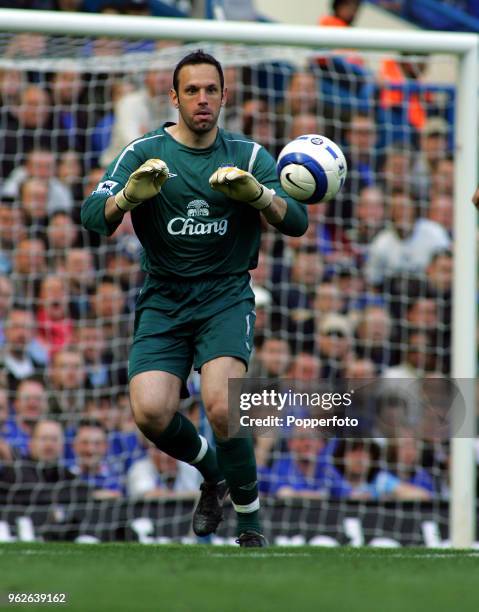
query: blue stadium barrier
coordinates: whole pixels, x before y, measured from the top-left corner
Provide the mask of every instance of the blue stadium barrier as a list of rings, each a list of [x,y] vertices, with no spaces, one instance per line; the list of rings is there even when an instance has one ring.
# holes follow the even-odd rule
[[[390,11],[398,16],[415,24],[424,29],[453,31],[474,32],[479,32],[479,2],[470,0],[460,5],[467,8],[467,11],[462,9],[457,6],[452,6],[438,0],[403,0],[398,11]],[[368,0],[369,3],[379,6],[387,10],[389,6],[381,0]]]

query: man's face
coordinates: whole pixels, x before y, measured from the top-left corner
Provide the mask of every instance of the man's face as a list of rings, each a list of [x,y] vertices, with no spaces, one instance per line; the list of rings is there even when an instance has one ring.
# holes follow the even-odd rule
[[[25,232],[25,228],[23,220],[23,213],[19,207],[13,207],[7,204],[3,205],[0,202],[0,238],[2,242],[6,247],[10,248],[14,246],[23,239]]]
[[[15,255],[15,272],[26,275],[45,272],[44,271],[46,267],[45,248],[43,241],[36,239],[23,239],[18,245]]]
[[[222,92],[219,75],[215,66],[208,64],[200,64],[196,65],[186,65],[179,71],[178,92],[171,90],[170,95],[172,103],[178,108],[181,119],[192,132],[199,135],[209,132],[215,128],[221,108],[224,103],[226,91]]]
[[[47,180],[55,176],[56,170],[56,164],[54,155],[50,151],[40,150],[32,151],[28,156],[25,164],[29,175],[30,176]]]
[[[65,350],[57,353],[54,358],[51,371],[51,375],[52,383],[59,389],[69,390],[80,388],[84,381],[84,367],[83,358],[80,353]]]
[[[427,270],[427,277],[430,284],[440,291],[450,291],[452,286],[453,272],[453,261],[451,255],[441,255],[436,258],[434,262],[430,264]]]
[[[30,312],[19,310],[12,310],[6,322],[5,329],[5,333],[6,343],[12,353],[22,353],[28,344],[32,339],[34,331],[34,323],[33,316]]]
[[[30,454],[34,460],[46,462],[56,462],[62,457],[63,451],[63,443],[64,443],[62,430],[60,424],[53,421],[47,421],[39,423],[35,428],[30,444]]]
[[[27,180],[23,186],[22,191],[22,207],[25,213],[32,219],[42,219],[47,216],[48,194],[48,186],[45,181],[33,178]]]
[[[80,467],[85,470],[93,470],[99,467],[105,455],[107,448],[107,443],[105,434],[102,429],[97,427],[83,426],[78,432],[74,442],[74,450],[77,457],[77,461]]]
[[[73,244],[77,235],[77,230],[71,218],[66,213],[57,213],[50,221],[47,229],[48,243],[51,249],[61,250],[64,249],[68,250]]]
[[[289,366],[291,354],[288,343],[284,340],[271,338],[265,341],[259,355],[262,364],[269,375],[276,376],[282,376]]]
[[[47,398],[44,386],[40,382],[30,381],[25,381],[18,386],[15,401],[15,411],[20,420],[29,423],[34,423],[47,412]]]

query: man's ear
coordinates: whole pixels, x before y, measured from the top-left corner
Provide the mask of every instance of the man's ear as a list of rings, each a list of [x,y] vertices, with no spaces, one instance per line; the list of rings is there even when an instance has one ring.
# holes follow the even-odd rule
[[[176,108],[179,108],[179,102],[177,93],[172,87],[169,92],[170,103]]]
[[[225,106],[225,105],[227,101],[227,87],[224,87],[222,95],[221,106]]]

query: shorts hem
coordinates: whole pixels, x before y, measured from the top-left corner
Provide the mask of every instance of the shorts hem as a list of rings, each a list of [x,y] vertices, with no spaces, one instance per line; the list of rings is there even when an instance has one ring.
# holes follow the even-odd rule
[[[217,353],[213,354],[202,360],[199,365],[195,364],[193,366],[195,371],[200,371],[202,366],[206,363],[214,359],[221,357],[232,357],[236,358],[240,360],[244,363],[247,373],[249,366],[249,357],[246,358],[244,354],[237,353],[231,352],[225,352],[224,351]]]

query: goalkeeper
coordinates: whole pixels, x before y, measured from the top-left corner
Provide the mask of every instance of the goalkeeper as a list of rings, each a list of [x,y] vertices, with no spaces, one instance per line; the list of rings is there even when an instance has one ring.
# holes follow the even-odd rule
[[[111,163],[101,181],[82,207],[82,223],[86,228],[110,236],[119,225],[125,213],[131,212],[134,229],[143,247],[142,266],[147,276],[137,301],[133,341],[129,357],[129,379],[132,410],[137,426],[158,448],[177,459],[194,465],[204,477],[200,498],[193,517],[193,529],[197,535],[206,535],[215,531],[222,518],[222,504],[228,489],[237,515],[237,533],[240,546],[258,547],[266,544],[260,525],[256,467],[252,439],[228,437],[228,379],[244,377],[253,345],[254,301],[248,270],[256,267],[260,240],[261,216],[285,235],[300,236],[307,230],[307,209],[284,194],[277,179],[274,160],[265,149],[243,136],[223,131],[217,125],[220,110],[227,100],[222,68],[215,58],[199,50],[188,55],[179,62],[174,71],[170,99],[179,112],[178,123],[168,123],[129,144]],[[185,396],[187,379],[192,366],[201,372],[201,391],[206,413],[215,435],[216,453],[198,433],[191,422],[178,411],[180,397]]]

